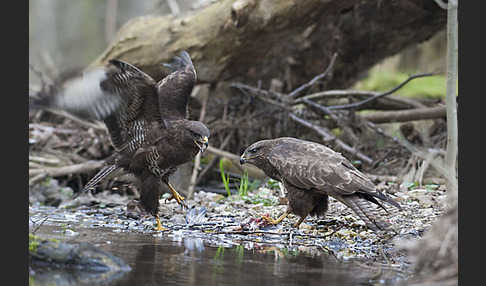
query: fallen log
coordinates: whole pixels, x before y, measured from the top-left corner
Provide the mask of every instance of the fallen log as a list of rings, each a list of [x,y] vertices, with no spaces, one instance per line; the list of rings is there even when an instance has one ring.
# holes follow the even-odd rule
[[[446,116],[446,106],[437,106],[439,107],[424,108],[420,108],[407,110],[389,111],[378,111],[368,114],[360,115],[361,118],[377,124],[380,123],[403,122],[409,121],[430,119],[445,118]]]
[[[334,0],[330,1],[310,0],[306,1],[288,0],[275,1],[267,0],[220,0],[202,9],[175,17],[171,15],[138,17],[128,22],[120,29],[106,49],[90,66],[105,65],[109,59],[117,58],[135,64],[158,80],[165,75],[160,63],[169,61],[180,50],[188,50],[198,71],[199,81],[210,83],[245,78],[245,82],[255,82],[259,80],[268,85],[272,78],[285,79],[286,90],[291,91],[328,67],[335,50],[339,55],[333,68],[332,77],[326,80],[327,88],[349,86],[357,80],[360,74],[381,60],[417,43],[423,42],[445,28],[447,13],[432,3],[428,4],[420,0],[398,1],[382,1]]]

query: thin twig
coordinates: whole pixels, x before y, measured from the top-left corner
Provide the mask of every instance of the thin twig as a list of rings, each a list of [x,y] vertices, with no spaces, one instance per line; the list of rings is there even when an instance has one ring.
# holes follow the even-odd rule
[[[323,137],[323,141],[327,142],[335,139],[335,136],[331,135],[327,130],[320,126],[318,126],[302,118],[301,118],[293,113],[290,113],[289,116],[291,119],[300,124],[313,130]]]
[[[79,133],[79,130],[70,129],[66,129],[49,126],[35,123],[29,123],[29,129],[39,129],[46,132],[52,133],[57,132],[55,133],[70,134],[74,134]]]
[[[323,73],[318,75],[315,77],[310,81],[305,84],[302,85],[293,91],[287,96],[290,98],[295,98],[305,89],[313,85],[319,80],[325,77],[332,69],[334,64],[337,57],[337,53],[334,53],[329,64],[327,68]]]
[[[47,176],[45,173],[42,173],[35,175],[33,178],[29,179],[29,186],[31,186],[35,184],[37,182],[43,179]]]
[[[200,173],[196,181],[196,184],[198,184],[203,178],[208,171],[218,162],[220,157],[216,155]],[[229,142],[235,133],[235,130],[231,130],[219,147],[219,149],[223,150]]]
[[[288,106],[287,102],[286,97],[272,91],[269,91],[254,87],[239,83],[233,83],[230,87],[237,88],[245,94],[246,94],[245,90],[249,91],[263,101],[267,102],[271,104],[282,108],[286,110],[292,109]],[[273,98],[268,98],[271,97]]]
[[[36,234],[35,233],[44,223],[49,217],[50,216],[45,216],[39,224],[32,230],[32,234]],[[31,220],[35,226],[37,223],[37,221],[33,221],[31,218]]]
[[[188,188],[188,192],[187,194],[188,198],[192,198],[193,196],[197,178],[198,174],[198,170],[200,166],[201,158],[201,154],[200,152],[196,155],[194,165]],[[208,93],[205,93],[205,94],[200,112],[199,121],[203,122],[205,117],[207,104],[209,98]]]
[[[337,126],[341,128],[348,137],[353,141],[357,143],[359,142],[359,138],[349,126],[349,125],[345,123],[333,112],[326,107],[307,99],[306,98],[303,102],[310,107],[315,110],[324,115],[327,115],[332,121],[336,123]]]
[[[436,73],[426,73],[422,74],[412,75],[403,82],[397,86],[390,90],[386,92],[378,94],[372,97],[365,99],[365,100],[354,103],[342,105],[329,106],[328,108],[331,109],[350,109],[359,107],[367,103],[395,92],[404,86],[409,82],[414,79],[424,77],[432,76],[438,74]]]
[[[334,141],[338,147],[355,156],[368,164],[372,164],[373,160],[369,157],[355,149],[350,146],[335,136],[326,128],[319,126],[314,125],[306,120],[299,117],[292,113],[289,114],[290,118],[299,123],[315,131],[323,137],[323,141]]]
[[[29,176],[35,176],[39,174],[45,174],[52,177],[56,177],[78,173],[84,173],[92,171],[100,168],[104,165],[104,161],[99,161],[91,160],[83,163],[66,166],[58,167],[47,167],[43,168],[29,169]]]
[[[380,92],[359,90],[326,90],[328,91],[323,91],[307,95],[297,99],[292,104],[297,104],[302,103],[305,99],[314,100],[337,98],[346,97],[373,97],[381,94]],[[418,101],[410,98],[406,98],[398,96],[390,95],[386,99],[397,103],[402,104],[408,105],[415,108],[422,108],[427,106]]]
[[[450,183],[451,187],[457,190],[457,182],[456,178],[451,178],[444,162],[439,157],[435,156],[435,159],[430,159],[430,156],[433,155],[437,155],[441,153],[438,149],[427,149],[427,151],[421,149],[413,145],[407,141],[402,139],[397,138],[399,144],[406,148],[413,154],[419,157],[424,160],[430,160],[430,164],[446,179],[446,183]]]
[[[105,125],[101,123],[92,123],[85,120],[79,118],[65,111],[60,110],[48,109],[46,109],[50,112],[57,115],[64,117],[73,121],[85,127],[92,128],[96,130],[104,131],[108,131]]]

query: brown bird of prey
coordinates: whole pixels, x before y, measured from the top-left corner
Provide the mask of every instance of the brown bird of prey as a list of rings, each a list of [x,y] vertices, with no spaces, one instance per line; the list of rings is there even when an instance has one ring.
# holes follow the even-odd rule
[[[283,137],[275,139],[259,141],[248,147],[240,157],[240,164],[249,163],[263,170],[270,178],[282,182],[287,192],[288,206],[287,210],[276,220],[267,217],[263,217],[273,224],[278,224],[291,212],[301,217],[293,226],[298,227],[308,215],[315,215],[320,216],[324,215],[328,208],[328,196],[331,196],[352,209],[357,216],[363,220],[370,229],[375,230],[388,228],[389,224],[382,219],[373,203],[385,209],[378,199],[401,209],[398,203],[377,190],[371,180],[358,170],[342,155],[323,145],[316,143],[289,137]]]
[[[158,230],[163,230],[158,215],[159,200],[162,190],[162,183],[167,185],[172,194],[171,199],[175,199],[180,205],[185,206],[184,199],[169,183],[169,178],[176,170],[178,165],[191,161],[198,152],[203,152],[207,148],[210,131],[202,122],[188,120],[188,100],[196,81],[196,72],[189,54],[183,50],[180,56],[176,56],[170,64],[165,64],[172,72],[158,82],[136,67],[120,60],[113,59],[105,66],[84,73],[82,77],[73,79],[57,90],[53,96],[38,96],[30,101],[30,108],[45,108],[62,109],[80,117],[88,119],[103,120],[108,130],[115,153],[107,159],[105,165],[86,185],[81,193],[93,188],[101,181],[116,170],[121,169],[134,174],[140,187],[140,204],[146,211],[155,216]]]

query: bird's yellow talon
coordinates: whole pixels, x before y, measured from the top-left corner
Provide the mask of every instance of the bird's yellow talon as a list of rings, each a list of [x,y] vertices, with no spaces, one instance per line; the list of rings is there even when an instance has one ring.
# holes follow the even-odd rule
[[[266,220],[268,222],[273,225],[276,225],[280,223],[283,219],[287,217],[290,212],[287,210],[276,220],[266,215],[262,216],[262,219]]]
[[[160,220],[158,216],[156,216],[156,223],[157,225],[154,229],[154,230],[159,231],[165,231],[169,230],[169,229],[162,226]]]
[[[169,183],[168,185],[170,190],[172,194],[171,195],[167,200],[166,198],[166,202],[175,199],[179,205],[180,205],[184,208],[187,208],[187,206],[185,203],[185,198],[178,193]]]

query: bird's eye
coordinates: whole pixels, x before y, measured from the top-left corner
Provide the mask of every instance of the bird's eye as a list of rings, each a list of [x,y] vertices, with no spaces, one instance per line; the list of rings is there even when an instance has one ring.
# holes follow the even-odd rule
[[[258,149],[259,148],[252,148],[247,152],[252,153],[256,153]]]

